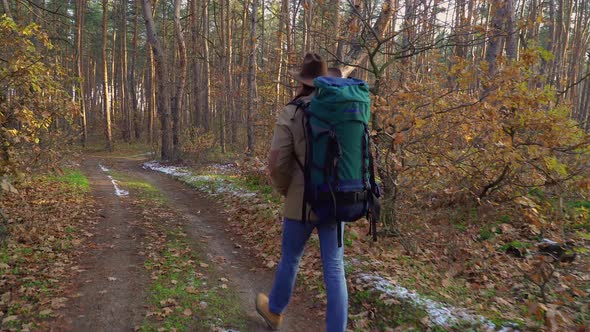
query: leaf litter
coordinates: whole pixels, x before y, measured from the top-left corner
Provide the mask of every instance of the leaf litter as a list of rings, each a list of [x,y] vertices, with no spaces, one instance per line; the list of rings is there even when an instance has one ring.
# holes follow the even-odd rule
[[[458,259],[459,265],[450,269],[445,263],[446,257],[457,254],[446,250],[434,251],[442,242],[446,245],[456,238],[446,236],[444,231],[434,228],[429,232],[432,238],[432,249],[417,250],[418,254],[409,255],[403,251],[410,249],[406,246],[391,246],[391,241],[386,238],[375,244],[363,235],[369,228],[368,222],[362,219],[355,223],[347,224],[345,236],[354,243],[346,248],[348,263],[357,260],[362,264],[354,268],[359,270],[347,274],[350,279],[362,277],[363,273],[386,280],[390,279],[391,270],[396,280],[404,280],[419,291],[411,291],[399,285],[405,292],[400,292],[400,300],[388,299],[386,304],[390,305],[402,300],[419,299],[413,302],[416,306],[424,308],[446,308],[439,311],[431,310],[427,325],[437,325],[450,328],[457,322],[484,325],[489,330],[493,329],[503,331],[517,330],[513,322],[526,320],[527,328],[537,329],[539,324],[519,314],[515,303],[505,291],[503,283],[519,284],[515,281],[523,279],[506,272],[514,271],[514,267],[497,255],[495,248],[484,242],[464,241],[457,247],[474,246],[484,246],[486,251],[479,249],[472,258],[475,267],[466,267],[465,258]],[[253,248],[263,267],[273,269],[280,256],[280,249],[275,243],[281,232],[280,215],[280,198],[276,201],[271,201],[253,191],[247,191],[249,195],[238,194],[246,190],[224,177],[216,176],[216,172],[237,175],[248,172],[248,166],[229,166],[208,165],[203,175],[203,167],[197,172],[188,167],[165,166],[155,162],[144,163],[144,168],[166,173],[189,185],[194,184],[195,179],[200,179],[198,190],[218,198],[232,217],[228,219],[231,232],[239,236],[249,247]],[[321,289],[316,286],[321,265],[317,237],[314,233],[301,262],[299,283],[304,284],[307,289]],[[460,286],[461,282],[466,283],[472,293],[466,296],[455,296],[452,290]],[[492,323],[471,310],[463,309],[461,305],[475,308],[478,312],[491,313],[499,323]],[[480,284],[500,289],[497,296],[490,299],[485,291],[478,288]],[[435,292],[437,297],[456,305],[445,304],[419,295],[424,291],[429,294]],[[383,294],[383,285],[374,280],[374,288]],[[217,190],[221,185],[233,187],[231,191]],[[263,177],[263,167],[257,167],[255,173]],[[514,228],[508,224],[501,224],[501,228],[508,230]],[[351,313],[350,316],[354,326],[355,314]],[[353,297],[356,289],[352,285],[351,289]],[[415,263],[409,266],[408,259]],[[484,274],[486,267],[490,271]],[[432,268],[443,270],[438,272]]]
[[[32,180],[18,184],[18,194],[3,195],[1,202],[8,217],[7,224],[9,236],[0,248],[0,318],[2,323],[0,329],[5,330],[19,330],[23,331],[47,329],[47,318],[55,316],[57,310],[65,306],[67,299],[64,295],[69,289],[73,280],[82,271],[76,263],[88,238],[92,237],[92,227],[98,223],[95,203],[87,192],[80,191],[76,186],[69,185],[49,177],[40,176]]]

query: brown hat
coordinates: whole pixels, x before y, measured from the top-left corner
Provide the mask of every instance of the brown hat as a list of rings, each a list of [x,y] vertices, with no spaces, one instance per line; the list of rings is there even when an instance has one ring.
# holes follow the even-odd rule
[[[323,76],[327,75],[327,62],[319,55],[315,53],[307,53],[304,57],[302,67],[300,72],[294,72],[293,74],[295,79],[305,85],[313,87],[314,85],[313,81],[316,77]]]

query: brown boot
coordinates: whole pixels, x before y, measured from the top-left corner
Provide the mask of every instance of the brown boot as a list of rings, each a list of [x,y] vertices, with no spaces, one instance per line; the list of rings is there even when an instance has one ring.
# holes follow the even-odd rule
[[[283,315],[272,313],[269,309],[269,300],[267,296],[263,293],[259,293],[256,298],[255,302],[257,311],[262,317],[270,328],[276,331],[280,329],[283,321]]]

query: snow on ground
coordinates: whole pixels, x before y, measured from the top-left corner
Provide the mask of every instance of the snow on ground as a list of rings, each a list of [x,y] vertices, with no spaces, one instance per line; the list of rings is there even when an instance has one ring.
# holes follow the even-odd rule
[[[237,165],[234,163],[227,163],[223,164],[214,164],[210,167],[215,170],[220,171],[223,173],[228,173],[236,171]]]
[[[245,190],[228,181],[214,176],[204,175],[195,175],[188,169],[184,167],[162,165],[156,161],[151,161],[143,164],[142,168],[161,172],[167,174],[179,179],[181,181],[192,185],[196,182],[205,182],[198,188],[200,189],[214,195],[229,194],[236,197],[243,198],[255,196],[256,193]],[[227,171],[234,167],[233,164],[216,164],[211,167],[217,169]]]
[[[118,181],[114,179],[111,175],[107,175],[113,185],[115,190],[115,194],[120,197],[127,196],[129,195],[129,192],[120,188],[119,183]],[[99,164],[99,168],[103,171],[105,172],[109,172],[109,169],[101,164]]]
[[[361,274],[359,277],[363,282],[371,284],[377,291],[390,296],[397,300],[411,304],[426,311],[432,323],[439,326],[450,326],[467,323],[471,325],[481,326],[486,331],[515,332],[519,330],[511,326],[503,326],[499,327],[485,318],[479,315],[473,314],[462,308],[458,308],[429,299],[425,298],[414,291],[409,290],[390,281],[378,275],[372,274]]]
[[[115,194],[120,197],[129,195],[129,192],[120,188],[118,184],[119,182],[109,175],[108,177],[111,181],[115,189]]]
[[[148,169],[160,172],[177,177],[188,176],[193,175],[187,169],[183,167],[171,166],[166,166],[162,165],[156,161],[151,161],[143,164],[142,166],[144,169]]]

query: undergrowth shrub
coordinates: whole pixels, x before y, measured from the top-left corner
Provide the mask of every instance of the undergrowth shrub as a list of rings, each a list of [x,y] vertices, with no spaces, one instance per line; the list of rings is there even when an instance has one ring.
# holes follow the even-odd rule
[[[589,137],[570,116],[572,106],[562,101],[551,86],[543,84],[543,79],[536,68],[541,56],[536,52],[530,51],[522,55],[522,60],[505,64],[497,75],[487,79],[485,65],[475,66],[456,58],[450,68],[444,62],[435,68],[429,80],[399,84],[393,80],[383,82],[380,96],[374,98],[375,119],[373,123],[379,175],[385,188],[384,223],[395,226],[396,212],[399,206],[425,209],[461,205],[465,206],[491,204],[499,211],[512,205],[515,199],[527,195],[532,188],[537,188],[548,197],[573,199],[586,197],[590,160]],[[547,207],[543,213],[552,213]]]

